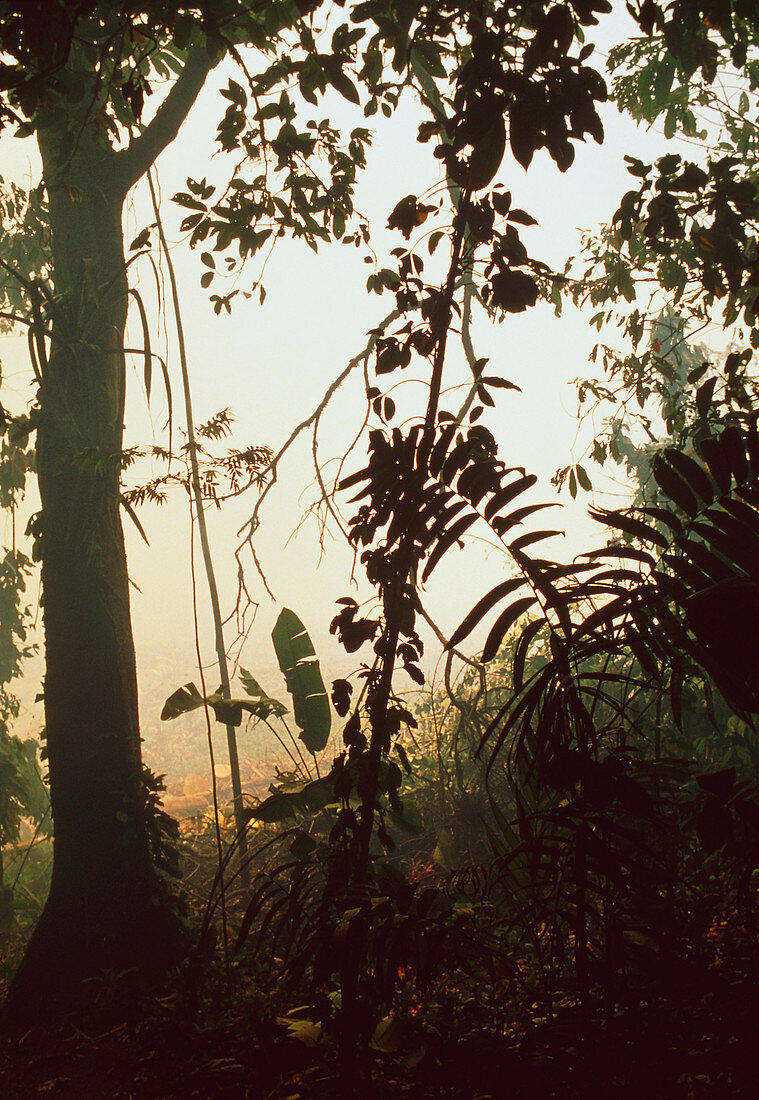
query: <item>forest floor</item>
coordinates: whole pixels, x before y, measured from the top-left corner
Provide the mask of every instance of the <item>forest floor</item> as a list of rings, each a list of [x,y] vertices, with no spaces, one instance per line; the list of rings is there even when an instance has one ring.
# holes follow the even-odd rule
[[[131,1022],[114,1023],[107,1013],[93,1015],[89,1022],[36,1030],[0,1039],[0,1094],[4,1100],[26,1100],[46,1096],[58,1100],[209,1100],[226,1097],[255,1100],[368,1100],[383,1098],[489,1100],[524,1098],[626,1097],[640,1099],[757,1096],[757,1028],[759,996],[755,983],[736,979],[723,972],[708,972],[608,1017],[588,1018],[569,1008],[555,1021],[499,1036],[481,1029],[458,1037],[439,1035],[407,1054],[370,1053],[348,1066],[329,1042],[306,1046],[275,1023],[262,1024],[250,1002],[218,998],[191,1019],[181,1013],[175,997],[152,999]]]

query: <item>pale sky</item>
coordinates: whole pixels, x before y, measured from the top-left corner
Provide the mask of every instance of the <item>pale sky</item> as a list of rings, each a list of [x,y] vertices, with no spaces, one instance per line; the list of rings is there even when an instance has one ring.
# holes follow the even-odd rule
[[[391,296],[367,295],[363,251],[335,244],[314,255],[306,246],[280,242],[265,274],[265,306],[237,297],[232,316],[216,317],[198,281],[204,267],[181,241],[174,249],[191,370],[196,423],[229,406],[237,422],[231,445],[267,444],[276,451],[294,426],[311,413],[327,386],[366,342],[366,333],[395,305]],[[498,408],[486,421],[500,441],[502,458],[539,474],[543,483],[531,499],[557,499],[549,480],[556,468],[580,459],[588,434],[577,444],[576,402],[571,379],[588,372],[588,355],[599,335],[569,305],[559,321],[546,305],[493,326],[481,319],[474,330],[478,355],[490,357],[489,370],[520,384],[523,393],[498,391]],[[241,661],[255,672],[275,663],[268,635],[281,606],[290,606],[302,617],[316,642],[327,679],[358,664],[342,652],[327,632],[336,598],[353,593],[349,581],[351,557],[338,535],[328,543],[320,565],[316,522],[312,519],[284,546],[314,496],[309,436],[294,447],[265,505],[256,546],[277,604],[265,594],[251,566],[246,580],[261,606]],[[662,154],[663,137],[642,131],[610,109],[605,111],[605,145],[578,144],[575,165],[562,176],[544,152],[537,154],[528,174],[507,155],[498,178],[512,191],[514,204],[529,210],[541,224],[521,234],[532,255],[562,268],[566,257],[579,251],[579,232],[609,219],[630,181],[622,159],[625,152],[645,158]],[[133,591],[134,627],[140,673],[164,659],[186,669],[177,682],[195,678],[188,546],[189,510],[178,489],[173,503],[162,509],[145,506],[139,514],[152,545],[148,550],[125,517],[131,578],[141,591]],[[366,124],[377,131],[355,205],[368,216],[380,258],[401,241],[383,229],[394,203],[409,192],[421,193],[438,181],[438,162],[415,139],[419,111],[410,99],[390,122],[376,116]],[[170,241],[178,241],[178,224],[185,213],[168,201],[175,191],[185,189],[185,176],[223,178],[224,163],[212,159],[214,130],[227,102],[217,93],[222,73],[214,73],[178,138],[158,163],[163,215]],[[504,557],[480,543],[448,557],[429,585],[428,608],[444,630],[451,632],[469,607],[504,576]],[[251,512],[255,499],[250,495],[208,515],[225,611],[231,609],[235,586],[235,532]],[[128,383],[127,444],[165,444],[165,409],[156,371],[152,409],[147,411],[141,384],[142,362],[135,356]],[[363,381],[358,371],[343,386],[322,425],[320,453],[325,460],[342,454],[363,411]],[[572,508],[545,512],[547,526],[565,527],[568,538],[554,552],[570,557],[589,546],[598,529],[584,516],[587,498]],[[14,393],[13,406],[20,409],[33,391],[24,389],[25,341],[7,336],[0,343],[5,385]],[[34,149],[5,135],[0,143],[0,174],[24,182],[35,169]],[[137,189],[127,215],[126,245],[152,218],[144,185]],[[151,311],[154,349],[163,355],[165,347],[157,317],[152,273],[143,265],[139,286]],[[182,425],[180,381],[172,315],[166,308],[176,428]],[[365,124],[340,101],[335,117],[349,126]],[[199,601],[206,630],[210,621],[203,580],[199,570]],[[347,468],[354,470],[366,451],[360,444]],[[140,343],[137,314],[131,323],[131,343]],[[2,518],[0,538],[10,541],[8,522]],[[211,660],[210,634],[205,633],[204,654]],[[314,116],[324,117],[328,110],[314,107]],[[167,695],[179,684],[167,682]]]

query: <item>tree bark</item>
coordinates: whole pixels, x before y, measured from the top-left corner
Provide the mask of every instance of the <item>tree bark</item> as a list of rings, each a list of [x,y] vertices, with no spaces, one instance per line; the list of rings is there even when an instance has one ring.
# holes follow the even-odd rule
[[[7,1015],[48,999],[70,1001],[85,980],[105,970],[150,975],[178,962],[182,946],[181,925],[165,896],[151,860],[141,759],[135,657],[130,616],[129,584],[120,510],[120,476],[125,394],[124,338],[128,293],[122,226],[123,201],[135,177],[135,160],[114,152],[99,119],[96,94],[77,112],[61,95],[48,105],[38,128],[51,230],[54,293],[49,356],[42,368],[37,446],[46,674],[45,697],[46,735],[54,832],[54,857],[50,895],[8,995]],[[149,145],[153,155],[172,139],[202,83],[195,65],[190,96],[175,96],[176,113],[164,112]]]

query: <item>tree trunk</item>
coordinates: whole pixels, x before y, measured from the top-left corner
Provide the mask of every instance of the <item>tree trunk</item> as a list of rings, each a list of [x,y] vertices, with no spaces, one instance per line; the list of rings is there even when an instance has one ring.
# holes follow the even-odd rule
[[[49,209],[55,292],[48,363],[43,364],[37,442],[46,670],[45,691],[46,735],[54,832],[54,859],[50,895],[8,997],[12,1007],[51,993],[70,997],[85,979],[103,970],[149,972],[177,962],[181,926],[168,907],[151,861],[141,761],[135,657],[130,617],[129,585],[120,510],[120,473],[125,391],[124,337],[128,292],[121,220],[127,186],[90,103],[80,127],[68,108],[52,112],[38,132]]]

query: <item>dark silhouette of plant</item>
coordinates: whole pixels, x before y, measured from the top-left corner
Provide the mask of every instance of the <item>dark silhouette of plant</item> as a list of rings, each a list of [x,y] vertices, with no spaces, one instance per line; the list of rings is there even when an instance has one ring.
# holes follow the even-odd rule
[[[520,503],[536,479],[500,460],[494,436],[478,422],[484,407],[494,403],[491,391],[512,384],[486,372],[484,360],[471,361],[475,404],[458,418],[441,405],[447,346],[468,285],[473,284],[493,315],[519,313],[531,306],[554,277],[548,266],[530,258],[518,230],[535,219],[512,205],[511,195],[492,183],[508,143],[516,160],[526,168],[537,150],[545,147],[563,171],[573,162],[573,141],[588,134],[601,141],[602,128],[594,106],[606,96],[602,78],[585,64],[588,48],[572,52],[582,28],[609,6],[601,0],[590,4],[559,4],[549,10],[511,11],[493,3],[453,11],[444,21],[436,8],[420,16],[419,33],[462,58],[452,69],[450,103],[420,81],[431,118],[420,128],[420,141],[437,140],[436,155],[445,167],[453,201],[451,226],[434,229],[429,238],[430,255],[447,231],[451,256],[441,284],[424,282],[424,262],[413,244],[396,248],[397,272],[382,270],[376,278],[395,293],[398,320],[377,333],[368,395],[379,424],[370,431],[368,464],[339,481],[338,492],[351,492],[356,509],[347,525],[349,538],[376,593],[375,607],[367,612],[348,596],[330,627],[350,654],[371,644],[372,656],[360,666],[358,697],[350,680],[335,681],[331,699],[344,724],[344,748],[328,777],[338,806],[323,866],[285,866],[285,885],[262,882],[254,909],[288,914],[276,927],[288,938],[299,913],[306,913],[326,949],[317,956],[332,961],[319,980],[338,974],[342,995],[341,1022],[347,1050],[369,1037],[377,1013],[388,992],[373,944],[390,915],[397,926],[410,917],[415,888],[408,882],[389,883],[382,851],[393,852],[392,818],[404,816],[403,772],[409,765],[402,732],[415,723],[395,685],[400,670],[416,684],[425,682],[419,663],[423,648],[417,629],[422,587],[442,559],[477,521],[485,518],[521,563],[523,550],[552,532],[517,535],[515,528],[545,505]],[[426,365],[427,405],[424,416],[394,428],[395,402],[381,390],[386,377],[409,367]],[[387,224],[406,240],[436,212],[424,198],[409,194],[394,207]],[[536,601],[533,593],[512,620]],[[315,891],[314,876],[323,878],[323,887]]]
[[[523,936],[530,927],[557,930],[543,942],[549,953],[572,946],[579,992],[588,997],[595,959],[604,961],[606,976],[617,974],[624,932],[646,938],[673,929],[673,912],[664,915],[656,893],[667,881],[678,842],[673,829],[685,798],[690,769],[660,756],[659,727],[663,703],[679,728],[683,722],[683,688],[700,680],[710,709],[715,688],[734,712],[747,720],[758,710],[755,606],[759,593],[759,507],[756,420],[745,427],[731,424],[700,440],[697,457],[671,447],[657,454],[652,465],[661,501],[629,511],[596,511],[596,518],[613,529],[617,540],[568,568],[522,556],[523,584],[536,585],[544,601],[543,612],[521,631],[513,651],[513,694],[482,735],[494,770],[505,752],[517,807],[515,820],[501,820],[504,903]],[[743,889],[757,859],[757,793],[753,783],[736,785],[735,768],[698,777],[701,793],[691,813],[704,851],[724,850]],[[483,599],[454,637],[465,635],[502,597],[498,589]],[[525,658],[541,629],[550,646],[541,665],[525,674]],[[521,600],[513,600],[497,618],[488,643],[495,647],[506,623],[517,620]],[[647,913],[646,924],[637,928],[629,922]]]
[[[755,183],[759,132],[755,122],[759,28],[755,7],[751,3],[726,5],[708,15],[704,4],[678,2],[641,4],[635,12],[642,34],[615,45],[609,52],[610,98],[639,124],[662,126],[666,137],[682,139],[691,149],[668,153],[651,164],[626,156],[631,181],[609,225],[586,235],[580,262],[568,264],[566,290],[574,301],[592,309],[591,323],[603,334],[591,357],[602,369],[601,377],[578,378],[579,403],[586,412],[600,407],[608,423],[605,431],[595,434],[589,453],[595,462],[620,461],[628,451],[630,425],[657,433],[650,401],[657,400],[671,439],[679,445],[682,426],[673,415],[673,403],[684,413],[700,379],[727,391],[727,399],[751,398],[756,386],[746,365],[759,342],[755,242],[759,208]],[[721,380],[705,365],[713,356],[699,353],[695,340],[717,328],[732,353]],[[568,481],[571,492],[592,487],[587,465],[582,462],[559,471],[558,481]],[[612,323],[625,334],[625,347],[610,347],[604,327]]]

